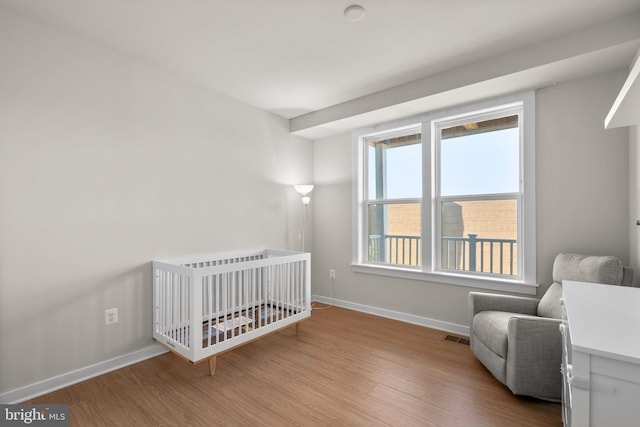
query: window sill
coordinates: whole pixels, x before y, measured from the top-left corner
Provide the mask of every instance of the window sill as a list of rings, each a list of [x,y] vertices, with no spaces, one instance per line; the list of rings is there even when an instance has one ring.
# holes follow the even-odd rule
[[[472,277],[455,274],[439,272],[437,273],[420,271],[420,270],[387,266],[383,266],[360,264],[352,264],[352,271],[356,273],[361,273],[416,280],[426,281],[475,288],[479,288],[485,290],[502,291],[528,295],[536,295],[538,284],[526,284],[520,281],[504,279],[499,279],[491,277]]]

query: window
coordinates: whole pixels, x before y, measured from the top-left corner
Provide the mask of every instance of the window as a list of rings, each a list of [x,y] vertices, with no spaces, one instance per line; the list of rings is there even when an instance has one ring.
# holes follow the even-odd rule
[[[516,96],[439,113],[433,113],[402,122],[379,126],[384,130],[356,132],[354,140],[358,150],[357,187],[354,210],[354,270],[455,284],[535,294],[534,144],[533,131],[534,118],[533,93],[527,93]]]
[[[421,242],[421,229],[420,211],[422,192],[422,154],[421,133],[419,127],[365,139],[368,164],[367,190],[368,196],[366,201],[367,255],[367,262],[407,266],[420,266]]]

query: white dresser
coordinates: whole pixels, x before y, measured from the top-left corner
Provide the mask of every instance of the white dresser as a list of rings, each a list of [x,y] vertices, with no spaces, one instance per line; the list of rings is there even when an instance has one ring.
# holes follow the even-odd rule
[[[560,326],[563,338],[563,420],[566,425],[577,427],[600,426],[640,426],[640,288],[636,288],[564,281],[562,302],[564,323]]]

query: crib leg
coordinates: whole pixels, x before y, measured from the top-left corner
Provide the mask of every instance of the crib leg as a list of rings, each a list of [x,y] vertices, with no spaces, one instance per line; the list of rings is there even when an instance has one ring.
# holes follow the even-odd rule
[[[295,326],[295,333],[297,337],[299,334],[300,323],[296,323]]]
[[[216,367],[217,356],[211,356],[208,360],[209,371],[209,375],[212,376],[214,376]]]

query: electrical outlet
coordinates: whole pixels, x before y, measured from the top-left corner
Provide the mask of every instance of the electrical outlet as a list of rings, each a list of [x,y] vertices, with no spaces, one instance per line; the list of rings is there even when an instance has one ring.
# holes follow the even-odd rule
[[[334,269],[330,269],[329,272],[329,278],[331,279],[335,279],[335,271]]]
[[[109,325],[113,324],[118,323],[118,309],[116,308],[111,308],[113,309],[109,309],[105,310],[105,325]]]

